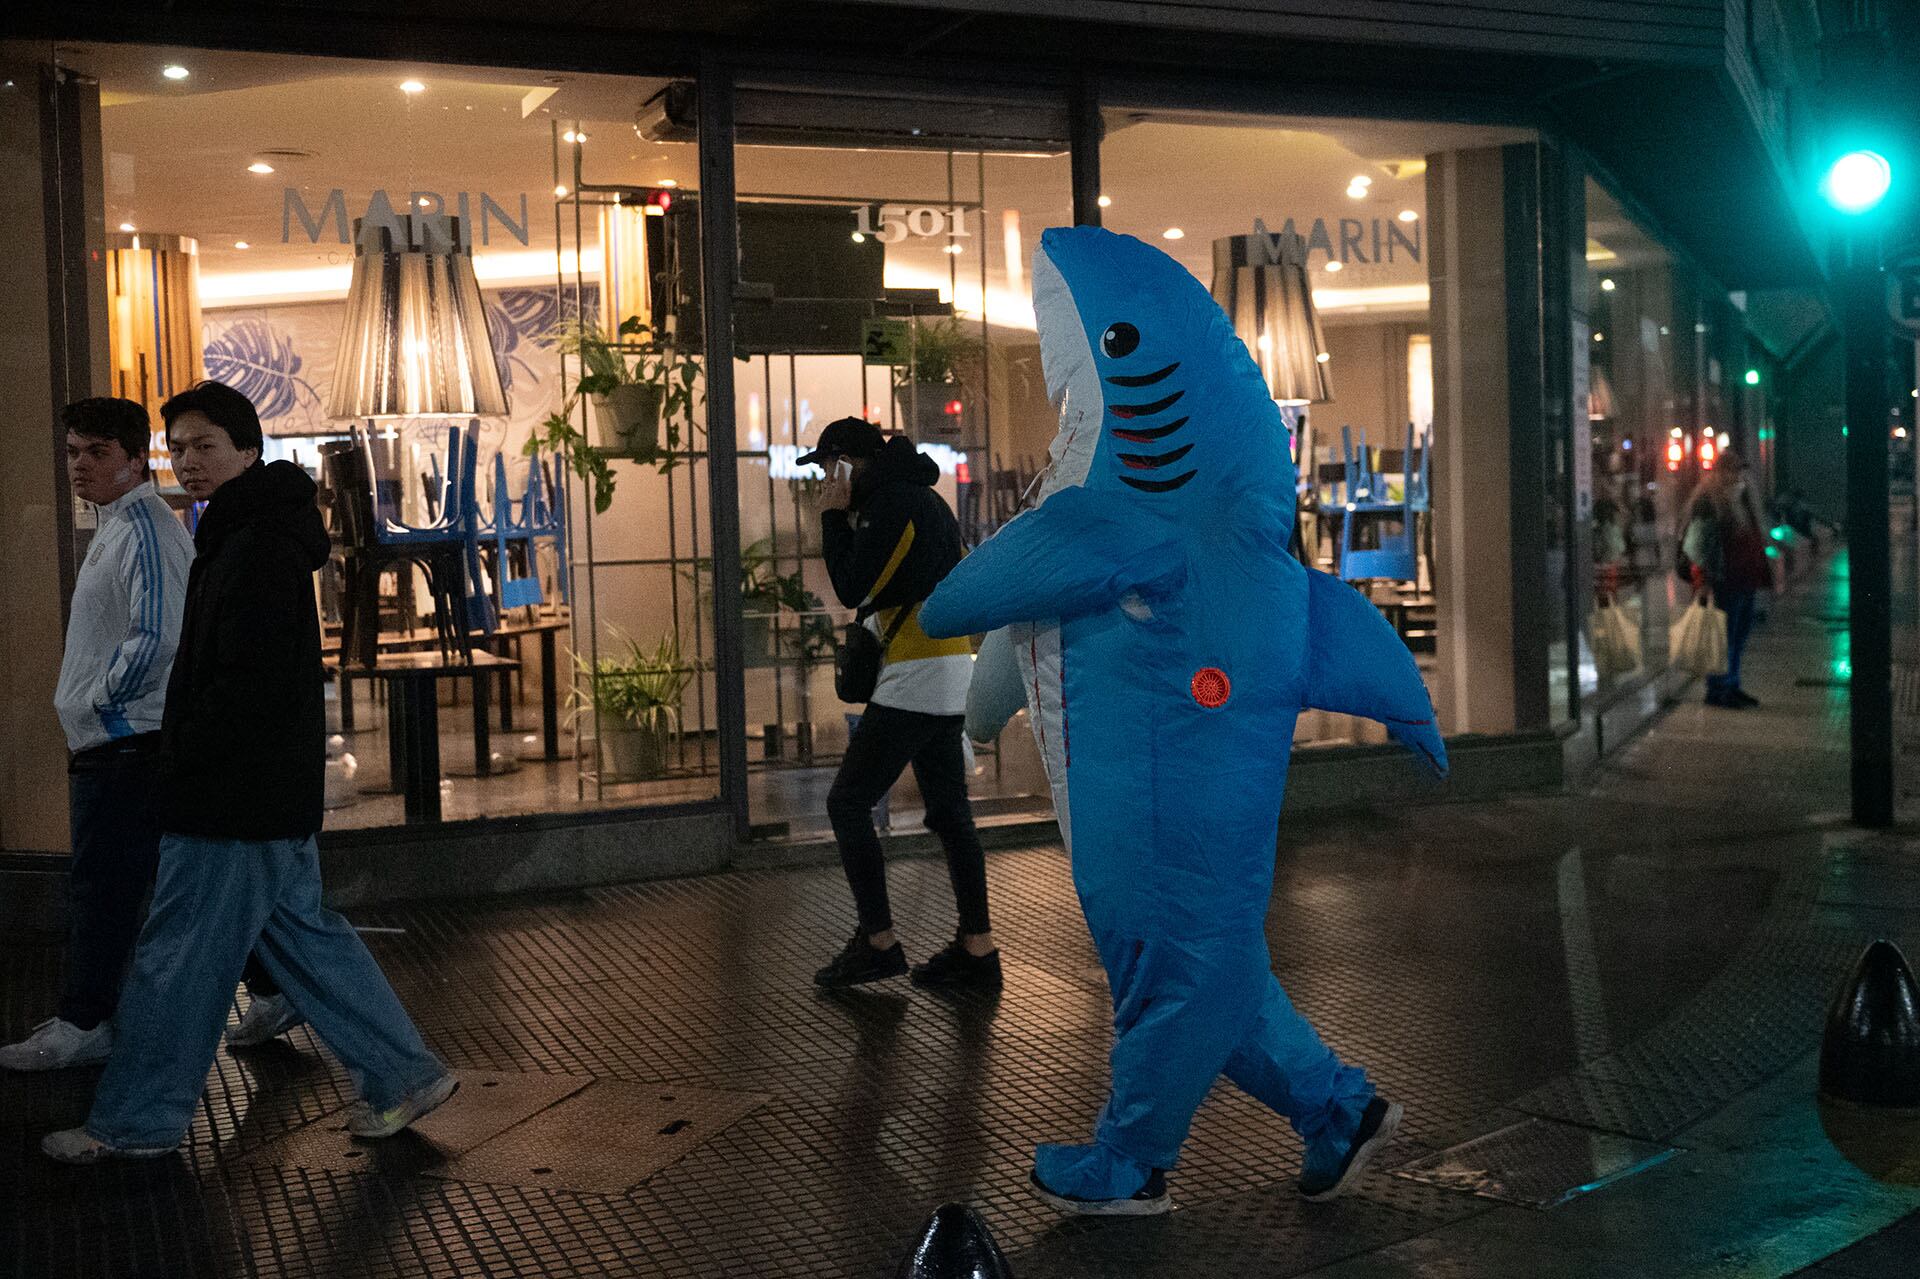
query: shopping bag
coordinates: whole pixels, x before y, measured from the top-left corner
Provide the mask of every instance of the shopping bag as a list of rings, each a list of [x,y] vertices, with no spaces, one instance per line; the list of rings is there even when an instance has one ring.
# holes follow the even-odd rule
[[[1612,602],[1598,606],[1592,616],[1590,630],[1595,661],[1598,672],[1604,676],[1624,675],[1640,668],[1642,653],[1638,621],[1630,616],[1628,610]]]
[[[1700,597],[1686,610],[1670,630],[1670,659],[1675,666],[1700,676],[1722,675],[1727,671],[1727,620],[1725,612],[1714,607],[1708,598]]]

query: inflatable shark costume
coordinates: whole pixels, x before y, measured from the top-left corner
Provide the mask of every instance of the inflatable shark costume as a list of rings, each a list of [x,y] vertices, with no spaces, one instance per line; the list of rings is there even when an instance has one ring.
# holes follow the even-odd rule
[[[1220,1073],[1289,1119],[1307,1146],[1301,1190],[1316,1198],[1338,1193],[1399,1121],[1358,1068],[1342,1063],[1296,1010],[1273,975],[1263,926],[1271,895],[1277,827],[1296,717],[1304,707],[1375,718],[1443,774],[1446,760],[1427,691],[1402,640],[1359,592],[1289,556],[1296,480],[1285,429],[1256,365],[1216,303],[1189,272],[1154,247],[1092,227],[1046,230],[1033,264],[1034,296],[1049,395],[1064,406],[1041,499],[963,561],[922,607],[929,636],[992,632],[977,663],[972,732],[990,737],[1025,702],[1045,762],[1083,911],[1109,978],[1114,1006],[1111,1091],[1090,1145],[1039,1147],[1034,1180],[1051,1201],[1083,1211],[1164,1211],[1163,1170],[1173,1167],[1195,1111]]]

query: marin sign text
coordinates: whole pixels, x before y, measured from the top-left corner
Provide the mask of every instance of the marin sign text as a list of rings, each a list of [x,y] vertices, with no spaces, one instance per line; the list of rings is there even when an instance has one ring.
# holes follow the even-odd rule
[[[477,197],[467,192],[458,192],[451,202],[438,191],[411,191],[399,208],[427,215],[452,214],[461,219],[464,239],[487,246],[496,232],[524,246],[529,245],[529,205],[526,193],[511,197],[509,205],[484,192],[477,195],[478,224],[473,221]],[[348,205],[343,188],[333,188],[315,209],[300,190],[290,187],[284,189],[281,243],[292,243],[297,229],[311,244],[329,240],[345,245],[351,242]],[[377,189],[369,196],[361,216],[367,225],[389,225],[398,241],[405,239],[400,214],[386,189]]]

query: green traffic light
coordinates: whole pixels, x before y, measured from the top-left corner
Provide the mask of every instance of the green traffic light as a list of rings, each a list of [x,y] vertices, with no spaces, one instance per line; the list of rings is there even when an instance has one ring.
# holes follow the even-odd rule
[[[1758,370],[1754,369],[1748,369],[1745,373],[1745,383],[1749,386],[1756,386],[1760,384],[1761,376]]]
[[[1884,156],[1872,150],[1861,149],[1848,152],[1837,158],[1828,169],[1820,184],[1821,194],[1837,211],[1853,215],[1866,213],[1879,204],[1891,187],[1891,165]]]

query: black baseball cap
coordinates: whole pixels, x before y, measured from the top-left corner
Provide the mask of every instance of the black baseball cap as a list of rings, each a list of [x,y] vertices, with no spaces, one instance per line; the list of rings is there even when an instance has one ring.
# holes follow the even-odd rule
[[[829,423],[822,431],[814,449],[796,458],[797,465],[818,465],[833,456],[846,456],[852,458],[870,458],[879,454],[885,443],[885,436],[877,425],[857,417],[846,417]]]

